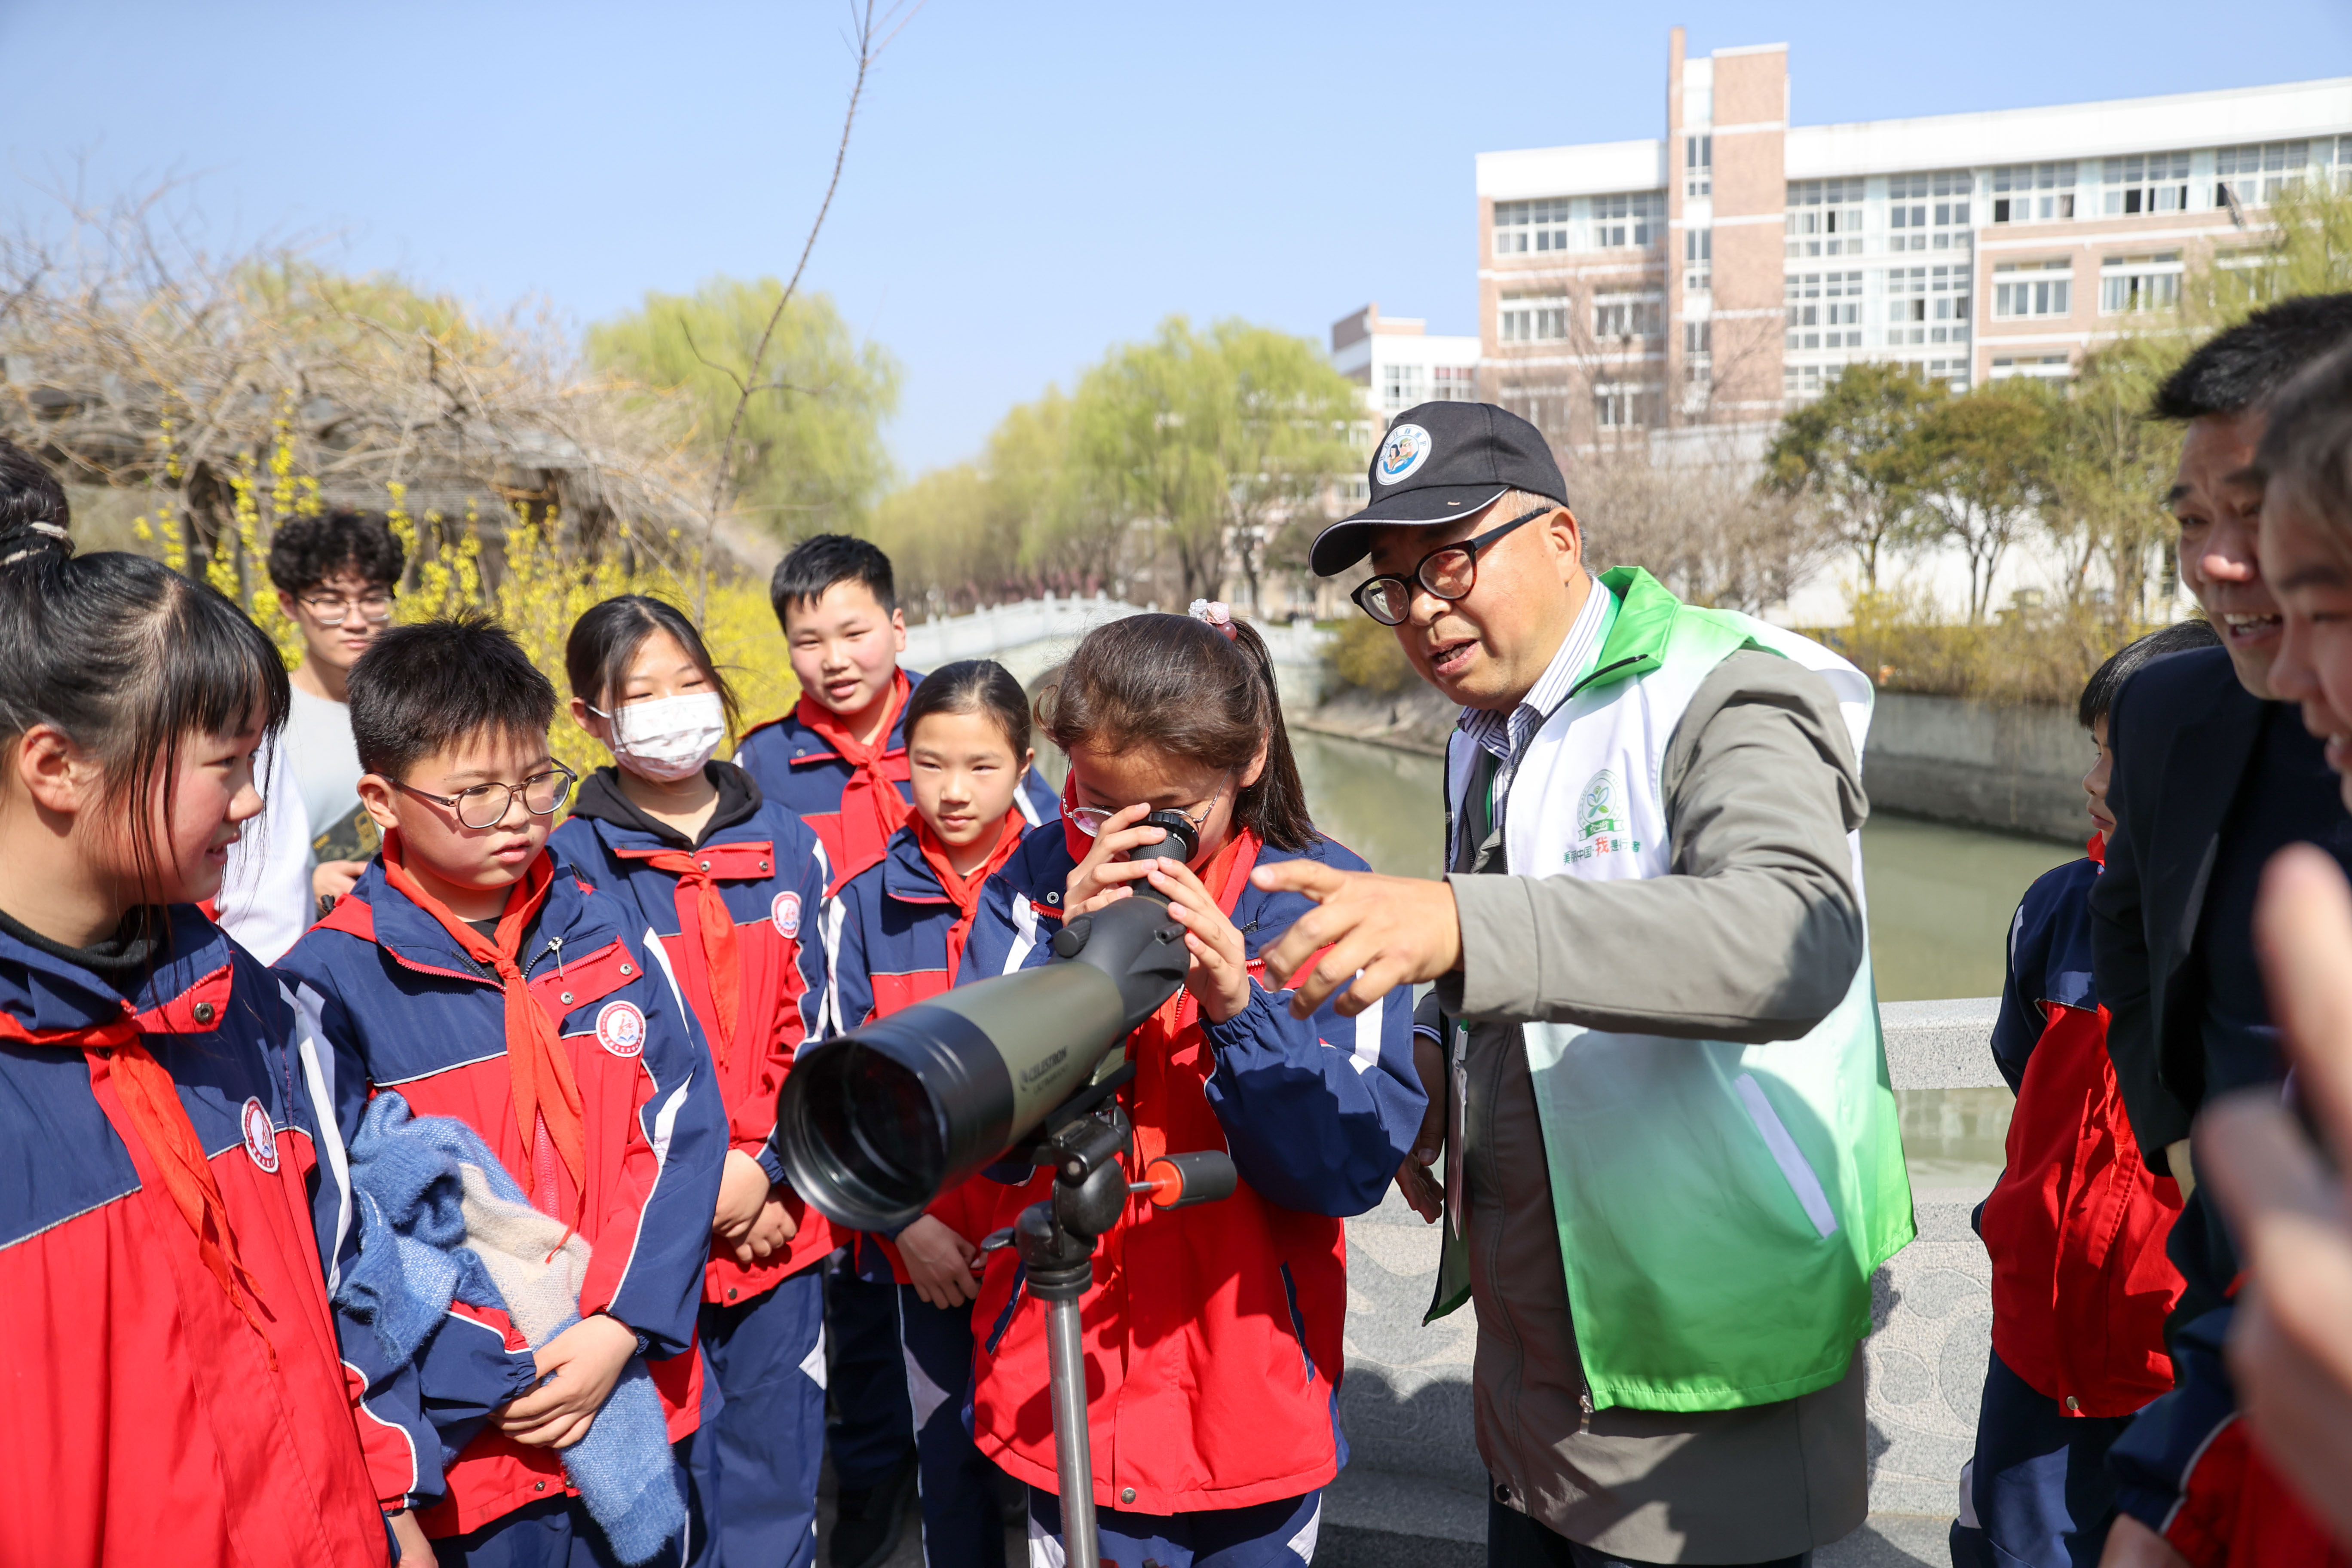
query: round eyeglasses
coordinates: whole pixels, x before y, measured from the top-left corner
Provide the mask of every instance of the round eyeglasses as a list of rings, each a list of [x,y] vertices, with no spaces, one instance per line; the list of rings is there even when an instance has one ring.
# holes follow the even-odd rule
[[[1375,575],[1358,586],[1349,597],[1378,623],[1394,627],[1407,620],[1415,584],[1441,600],[1458,600],[1470,593],[1476,580],[1476,554],[1524,524],[1559,509],[1556,503],[1548,503],[1486,532],[1432,551],[1422,558],[1409,577],[1396,574]]]
[[[342,626],[355,612],[365,624],[380,626],[390,622],[394,608],[394,596],[386,592],[372,592],[352,601],[336,596],[305,597],[299,601],[307,613],[323,626],[331,628]]]
[[[433,794],[394,780],[395,788],[453,810],[462,826],[478,832],[496,826],[504,821],[517,799],[533,816],[549,816],[561,808],[577,779],[570,769],[562,766],[530,776],[519,784],[488,783],[472,786],[453,795]]]
[[[1081,833],[1089,837],[1097,837],[1108,820],[1117,814],[1116,810],[1087,806],[1069,808],[1066,814]],[[1196,814],[1169,809],[1171,815],[1181,816],[1192,828],[1196,837],[1203,830],[1206,818],[1214,806],[1214,799],[1202,806]],[[1139,822],[1129,826],[1143,826]]]

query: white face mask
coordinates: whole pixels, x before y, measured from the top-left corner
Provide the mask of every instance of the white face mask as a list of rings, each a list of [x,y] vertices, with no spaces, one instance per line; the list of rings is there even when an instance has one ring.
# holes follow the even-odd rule
[[[610,715],[591,707],[590,710],[610,720],[609,748],[619,763],[649,779],[672,783],[700,772],[725,737],[724,709],[717,692],[701,691],[626,704]]]

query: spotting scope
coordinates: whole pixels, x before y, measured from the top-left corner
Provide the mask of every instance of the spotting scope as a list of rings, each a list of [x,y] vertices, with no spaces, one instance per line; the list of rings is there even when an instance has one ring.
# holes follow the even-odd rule
[[[1190,962],[1182,928],[1168,912],[1166,900],[1139,879],[1130,897],[1066,921],[1052,940],[1053,963],[964,985],[803,1052],[781,1092],[776,1142],[793,1190],[839,1226],[893,1233],[920,1215],[937,1194],[1102,1100],[1126,1064],[1106,1058],[1182,984]],[[1164,829],[1161,841],[1129,850],[1129,860],[1166,857],[1187,862],[1197,850],[1198,837],[1184,816],[1162,810],[1138,823]],[[1051,1151],[1041,1151],[1035,1163],[1055,1163]]]

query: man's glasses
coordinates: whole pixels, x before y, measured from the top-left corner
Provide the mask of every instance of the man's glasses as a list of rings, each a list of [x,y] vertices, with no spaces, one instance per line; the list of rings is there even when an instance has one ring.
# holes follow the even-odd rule
[[[1524,524],[1558,510],[1557,503],[1548,503],[1482,534],[1433,550],[1420,560],[1410,577],[1394,574],[1375,575],[1360,585],[1350,596],[1365,613],[1382,625],[1396,626],[1406,621],[1415,584],[1438,598],[1450,601],[1464,597],[1475,586],[1477,553]]]
[[[323,626],[339,627],[344,625],[355,610],[365,623],[380,626],[388,623],[393,615],[394,598],[389,592],[370,592],[353,601],[336,596],[304,597],[299,601],[306,612]]]
[[[429,793],[394,780],[396,788],[453,810],[461,825],[470,830],[487,830],[505,821],[514,801],[520,799],[528,812],[538,816],[551,816],[562,806],[576,781],[576,773],[560,765],[554,769],[530,776],[520,784],[488,783],[470,787],[453,796]]]

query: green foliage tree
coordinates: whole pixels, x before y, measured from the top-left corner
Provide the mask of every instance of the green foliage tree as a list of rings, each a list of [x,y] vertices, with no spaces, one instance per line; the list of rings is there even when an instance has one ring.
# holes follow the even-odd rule
[[[1928,405],[1915,431],[1890,456],[1899,491],[1911,500],[1906,520],[1913,536],[1924,542],[1948,540],[1962,550],[1969,573],[1969,623],[1979,626],[1985,618],[1995,574],[2005,552],[2042,516],[2050,496],[2051,448],[2059,426],[2057,410],[2063,396],[2038,378],[2016,377],[1989,383]]]
[[[1880,362],[1850,365],[1814,400],[1787,414],[1765,456],[1761,484],[1768,493],[1798,499],[1812,509],[1824,531],[1856,555],[1864,593],[1876,593],[1882,557],[1890,544],[1899,542],[1915,504],[1909,487],[1917,471],[1910,457],[1923,425],[1949,395],[1942,383],[1928,381],[1914,368]]]
[[[2093,565],[2102,565],[2113,591],[2106,617],[2119,634],[2132,634],[2145,614],[2153,568],[2172,531],[2162,503],[2178,463],[2180,431],[2145,416],[2163,363],[2169,363],[2168,343],[2158,353],[2150,339],[2126,340],[2090,354],[2053,410],[2053,437],[2047,447],[2050,532],[2067,556],[2071,600],[2080,608],[2087,598]]]
[[[737,439],[738,509],[781,539],[860,527],[894,474],[879,426],[896,408],[902,371],[894,357],[877,343],[858,343],[827,295],[796,295],[783,310],[756,383],[748,377],[754,350],[783,289],[774,278],[748,282],[718,276],[686,296],[647,292],[642,308],[590,328],[588,355],[596,367],[662,393],[684,393],[697,411],[694,443],[714,457],[747,383],[752,390]]]

